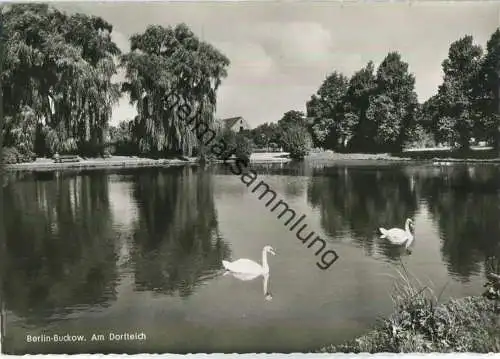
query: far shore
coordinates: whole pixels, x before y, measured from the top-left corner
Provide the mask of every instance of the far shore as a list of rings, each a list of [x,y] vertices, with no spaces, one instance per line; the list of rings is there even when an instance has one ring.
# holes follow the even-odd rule
[[[324,151],[312,152],[303,160],[310,162],[362,165],[372,165],[388,163],[405,163],[410,162],[429,163],[435,165],[448,165],[464,163],[491,164],[500,164],[500,157],[484,156],[490,149],[473,149],[467,158],[456,158],[448,149],[440,148],[436,149],[414,149],[408,150],[399,155],[387,154],[345,153],[339,153],[328,150]],[[124,168],[153,167],[163,167],[189,165],[198,165],[198,158],[172,159],[154,159],[131,156],[113,156],[109,158],[100,158],[82,159],[78,162],[55,163],[51,158],[38,158],[37,161],[4,165],[4,170],[25,171],[44,171],[71,169],[101,169]],[[292,161],[287,152],[265,152],[263,153],[253,153],[250,158],[250,164],[285,163]]]
[[[48,171],[72,169],[110,169],[117,168],[164,167],[190,165],[196,165],[200,162],[194,157],[182,159],[155,159],[132,156],[112,156],[109,158],[91,158],[85,159],[81,158],[79,162],[73,162],[55,163],[53,159],[47,158],[37,158],[35,161],[29,162],[5,165],[3,169],[11,171]],[[250,159],[251,163],[284,163],[290,161],[288,153],[257,153],[252,155]]]

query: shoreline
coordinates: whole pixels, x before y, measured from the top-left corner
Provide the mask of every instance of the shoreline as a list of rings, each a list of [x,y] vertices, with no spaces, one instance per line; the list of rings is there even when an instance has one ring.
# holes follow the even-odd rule
[[[97,158],[93,159],[83,159],[78,162],[56,163],[50,159],[37,159],[37,161],[5,165],[3,169],[7,171],[50,171],[72,169],[103,169],[126,168],[147,168],[164,167],[188,165],[199,165],[198,158],[190,158],[186,160],[174,159],[158,159],[142,158],[131,156],[114,156],[108,159]],[[312,162],[330,164],[377,165],[385,163],[391,164],[400,163],[409,163],[430,164],[438,166],[446,166],[458,164],[481,164],[500,165],[500,158],[459,158],[447,157],[419,158],[396,156],[388,154],[339,153],[335,153],[331,151],[324,151],[312,153],[305,157],[304,162]],[[292,162],[287,153],[253,153],[250,159],[250,163],[257,164],[284,163]],[[216,164],[223,163],[223,161],[219,160],[210,162]]]
[[[56,163],[48,159],[37,159],[36,161],[16,164],[8,164],[3,167],[5,171],[47,171],[83,169],[103,169],[126,168],[136,168],[147,167],[145,168],[177,166],[188,165],[196,165],[198,162],[191,159],[187,161],[174,159],[157,159],[159,160],[143,158],[121,157],[120,158],[102,159],[97,159],[81,160],[77,162]]]
[[[378,353],[382,352],[401,353],[440,353],[473,352],[483,353],[496,352],[500,349],[500,338],[498,334],[499,328],[495,321],[494,304],[481,295],[458,298],[451,298],[447,301],[433,308],[427,304],[419,304],[417,300],[414,306],[393,312],[389,317],[383,318],[365,334],[341,344],[336,345],[332,344],[321,347],[316,353]],[[425,325],[419,325],[418,320],[432,317],[436,321],[432,322],[437,327],[431,328]],[[422,318],[415,320],[423,312]],[[441,333],[440,329],[446,331]]]
[[[174,159],[157,159],[143,158],[128,156],[115,156],[108,159],[99,158],[89,159],[82,159],[78,162],[55,163],[53,160],[45,158],[39,158],[35,161],[22,163],[4,165],[3,168],[6,172],[41,171],[73,170],[84,169],[82,170],[97,169],[114,169],[137,168],[154,168],[193,165],[199,165],[198,158],[190,158],[186,160]],[[291,160],[288,158],[281,158],[270,156],[255,159],[251,158],[251,163],[285,163]],[[212,164],[218,164],[225,163],[221,159],[209,162]]]

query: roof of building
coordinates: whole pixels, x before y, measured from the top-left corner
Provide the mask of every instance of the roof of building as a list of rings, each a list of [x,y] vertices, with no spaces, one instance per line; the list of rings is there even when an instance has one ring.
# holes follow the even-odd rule
[[[234,126],[240,119],[244,119],[240,116],[236,117],[233,117],[220,120],[226,125],[224,126],[226,126],[230,128]]]

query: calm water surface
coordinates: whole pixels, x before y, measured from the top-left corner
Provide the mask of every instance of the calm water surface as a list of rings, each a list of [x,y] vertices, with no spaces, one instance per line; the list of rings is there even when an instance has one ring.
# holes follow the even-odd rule
[[[492,166],[330,166],[319,164],[253,165],[261,180],[267,183],[300,214],[305,214],[309,228],[326,240],[341,258],[327,270],[319,270],[313,250],[304,246],[240,179],[223,168],[180,168],[21,174],[6,180],[3,188],[6,231],[2,269],[7,327],[4,348],[8,353],[145,352],[293,352],[314,350],[326,344],[343,342],[366,332],[379,317],[392,313],[390,295],[401,263],[423,283],[442,293],[442,298],[481,294],[485,259],[500,252],[500,169]],[[270,275],[266,289],[261,277],[247,282],[223,274],[221,261],[248,258],[260,261],[262,248],[269,243],[279,254],[269,257]],[[414,219],[416,237],[411,255],[391,246],[377,235],[377,227],[402,227],[407,216]],[[26,342],[26,335],[55,334],[86,335],[87,342],[63,344]],[[92,333],[107,335],[111,333],[144,332],[148,338],[144,341],[90,341]],[[272,300],[266,300],[265,292],[272,294]]]

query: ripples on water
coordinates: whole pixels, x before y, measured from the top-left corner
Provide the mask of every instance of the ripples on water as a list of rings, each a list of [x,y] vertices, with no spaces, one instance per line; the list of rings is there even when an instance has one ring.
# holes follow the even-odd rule
[[[450,284],[447,296],[479,294],[486,257],[500,254],[500,169],[493,166],[333,166],[318,164],[254,165],[260,177],[300,213],[306,213],[311,228],[330,242],[341,258],[327,271],[318,270],[311,254],[237,177],[222,168],[183,168],[20,174],[7,178],[3,187],[6,255],[2,263],[5,305],[8,312],[8,330],[5,348],[18,353],[48,350],[40,346],[29,346],[21,338],[27,330],[44,332],[50,329],[69,332],[80,326],[84,330],[127,330],[140,326],[150,337],[139,349],[131,344],[127,351],[176,352],[203,351],[277,351],[286,352],[311,350],[328,343],[345,341],[366,331],[378,315],[388,314],[392,310],[389,298],[395,266],[402,260],[414,275],[432,280],[437,287]],[[273,300],[265,300],[260,281],[244,282],[222,276],[221,259],[249,258],[259,261],[262,247],[271,243],[280,254],[270,259]],[[415,248],[410,257],[378,236],[377,227],[402,227],[407,216],[415,220]],[[81,344],[75,351],[118,350],[102,344]],[[276,334],[276,339],[270,340],[270,331]]]

